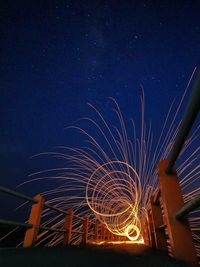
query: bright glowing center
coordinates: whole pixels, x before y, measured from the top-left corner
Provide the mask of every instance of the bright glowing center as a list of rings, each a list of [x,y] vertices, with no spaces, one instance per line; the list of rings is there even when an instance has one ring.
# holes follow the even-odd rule
[[[126,228],[125,233],[129,240],[134,241],[138,240],[140,235],[140,231],[138,227],[135,225],[131,224]]]

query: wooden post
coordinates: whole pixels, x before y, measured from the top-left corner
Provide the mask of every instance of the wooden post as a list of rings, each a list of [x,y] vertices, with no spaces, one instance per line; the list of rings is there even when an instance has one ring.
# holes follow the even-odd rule
[[[148,214],[149,228],[149,236],[150,246],[153,248],[157,247],[156,246],[154,232],[154,228],[152,218],[151,210],[148,210]]]
[[[111,232],[107,229],[106,228],[107,237],[107,241],[110,241],[111,237]]]
[[[145,221],[143,223],[143,228],[142,226],[143,229],[142,234],[144,241],[145,245],[149,245],[148,229],[148,224],[146,218]]]
[[[83,244],[87,244],[88,238],[88,217],[86,216],[84,216],[83,221],[83,231],[82,242]]]
[[[154,203],[154,198],[152,195],[151,200],[151,207],[152,221],[155,243],[157,249],[166,250],[167,250],[167,246],[166,239],[165,231],[158,228],[162,225],[163,225],[162,211],[161,208],[159,201],[156,203]]]
[[[175,219],[175,214],[184,206],[184,202],[181,190],[175,168],[173,170],[173,174],[166,174],[165,171],[168,161],[163,159],[158,166],[158,172],[160,185],[161,195],[163,203],[164,214],[171,247],[172,248],[172,252],[175,258],[186,262],[190,266],[197,266],[197,256],[193,242],[191,231],[187,219],[179,220]]]
[[[114,239],[112,232],[111,233],[108,229],[109,237],[109,241],[113,241]]]
[[[39,229],[41,218],[41,214],[43,209],[44,203],[44,199],[41,195],[37,195],[33,198],[38,202],[35,204],[33,204],[31,210],[28,223],[33,225],[33,227],[29,229],[27,229],[25,235],[23,243],[23,247],[30,247],[34,245],[37,239],[37,234]]]
[[[97,241],[98,241],[98,223],[96,220],[94,228],[94,240]]]
[[[107,228],[105,228],[105,238],[104,238],[106,242],[108,239],[108,235]]]
[[[115,241],[117,236],[115,234],[111,233],[111,241]]]
[[[65,222],[65,226],[66,232],[64,233],[63,244],[64,245],[69,245],[71,242],[72,231],[73,219],[73,210],[71,209],[67,211],[67,214]]]
[[[106,231],[107,241],[111,241],[110,240],[111,235],[109,234],[111,234],[109,230],[107,228]]]
[[[101,226],[101,240],[104,241],[105,241],[105,226],[103,223]]]

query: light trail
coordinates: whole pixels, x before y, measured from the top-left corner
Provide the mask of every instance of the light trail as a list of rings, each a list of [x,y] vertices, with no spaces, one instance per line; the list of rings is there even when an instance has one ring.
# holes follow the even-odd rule
[[[132,135],[128,134],[123,117],[118,104],[114,98],[110,99],[114,106],[113,111],[118,121],[118,125],[110,126],[111,125],[97,108],[90,104],[89,105],[97,116],[95,120],[91,118],[83,118],[82,121],[88,130],[76,125],[67,128],[80,132],[86,145],[83,147],[74,148],[63,146],[57,147],[55,152],[49,152],[38,154],[60,158],[64,160],[65,166],[50,169],[38,172],[30,176],[31,180],[23,183],[24,184],[42,181],[43,184],[47,184],[49,190],[40,193],[47,199],[47,203],[64,210],[73,208],[75,213],[81,217],[87,215],[91,221],[99,220],[112,233],[119,236],[126,237],[129,242],[140,243],[144,242],[142,234],[142,229],[144,222],[147,217],[147,210],[150,205],[150,196],[155,193],[158,187],[158,180],[156,168],[159,161],[168,157],[171,148],[177,133],[177,129],[180,124],[178,117],[188,91],[190,83],[195,72],[195,69],[192,75],[180,101],[177,105],[173,102],[169,109],[163,124],[160,135],[156,142],[153,137],[153,130],[151,124],[147,125],[145,121],[145,108],[144,93],[142,90],[141,101],[141,123],[139,128],[132,119]],[[187,141],[181,153],[177,171],[184,195],[185,202],[194,197],[199,191],[200,184],[197,182],[200,172],[199,156],[200,148],[198,140],[200,125],[197,125],[193,132]],[[46,209],[43,213],[43,226],[63,227],[64,219],[52,211]],[[199,219],[200,209],[191,214],[190,223],[192,229],[196,247],[199,254],[200,252],[200,224]],[[38,237],[38,245],[44,243],[50,246],[55,245],[62,241],[62,236],[58,233],[49,233],[43,230]],[[81,242],[81,234],[76,234],[72,236],[72,244],[78,244]],[[80,232],[82,226],[79,220],[75,218],[73,228]],[[119,242],[126,242],[124,241],[114,241],[114,243]]]

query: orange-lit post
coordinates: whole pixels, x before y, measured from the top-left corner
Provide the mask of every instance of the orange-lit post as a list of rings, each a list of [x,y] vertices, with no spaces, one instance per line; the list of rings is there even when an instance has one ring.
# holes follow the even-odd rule
[[[30,247],[34,245],[37,239],[37,234],[39,229],[41,218],[41,214],[43,209],[44,203],[44,199],[41,195],[37,195],[33,199],[37,201],[37,203],[33,204],[31,210],[29,218],[29,224],[31,224],[34,226],[31,228],[26,230],[25,237],[23,243],[23,247]]]
[[[148,210],[148,214],[149,228],[149,236],[150,246],[154,248],[156,247],[155,241],[154,230],[152,218],[151,210]]]
[[[83,244],[87,244],[88,238],[88,218],[89,217],[85,216],[83,218],[83,233],[82,242]]]
[[[94,240],[97,241],[98,241],[98,223],[96,220],[94,228]]]
[[[111,233],[108,229],[108,237],[109,241],[113,241],[114,239],[112,232]]]
[[[148,224],[146,219],[143,225],[143,229],[142,233],[145,245],[149,245],[148,229]]]
[[[158,200],[155,204],[154,198],[152,195],[151,200],[151,206],[152,222],[154,235],[156,248],[159,249],[163,250],[167,250],[167,246],[165,232],[162,230],[158,228],[162,225],[163,225],[162,211],[161,208],[159,201]]]
[[[105,240],[109,241],[108,240],[108,231],[106,227],[105,229]]]
[[[66,232],[64,233],[63,244],[64,245],[69,245],[71,241],[72,230],[73,220],[73,210],[71,209],[67,211],[67,214],[65,222],[65,226]]]
[[[175,214],[183,207],[184,203],[181,190],[175,168],[173,169],[172,174],[166,174],[165,171],[168,161],[163,159],[158,166],[158,172],[160,184],[161,195],[163,203],[163,206],[166,223],[168,233],[173,255],[177,259],[183,260],[190,266],[197,266],[197,257],[194,245],[190,228],[187,219],[179,220],[175,219]]]
[[[146,220],[147,224],[146,222],[147,227],[147,231],[148,241],[148,245],[151,246],[151,237],[150,228],[149,215],[149,211],[147,211],[147,222]]]
[[[112,233],[108,230],[107,229],[108,237],[108,241],[111,241],[112,239]]]
[[[105,241],[105,226],[103,223],[101,226],[101,240],[104,241]]]
[[[111,240],[114,241],[117,239],[117,235],[116,235],[112,233],[111,234]]]
[[[107,228],[107,237],[108,241],[111,241],[112,237],[111,233]]]
[[[110,236],[110,240],[113,241],[114,241],[116,237],[111,231]]]
[[[111,241],[115,241],[116,239],[116,234],[115,236],[112,232],[110,235],[111,235],[111,239],[110,237]]]
[[[108,240],[108,230],[109,229],[105,228],[105,240],[109,241]]]

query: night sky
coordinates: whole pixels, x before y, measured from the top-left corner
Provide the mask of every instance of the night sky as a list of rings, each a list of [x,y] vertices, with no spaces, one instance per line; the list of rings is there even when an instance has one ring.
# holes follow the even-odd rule
[[[52,146],[61,145],[79,146],[80,136],[64,129],[80,118],[86,116],[93,116],[93,112],[86,106],[89,101],[102,111],[108,120],[112,120],[111,107],[108,97],[113,96],[118,102],[126,120],[139,116],[139,97],[141,93],[141,84],[144,88],[146,103],[146,119],[153,121],[155,129],[159,131],[166,113],[174,97],[180,98],[186,86],[193,69],[200,63],[199,47],[200,43],[200,21],[199,16],[200,0],[164,1],[117,1],[75,1],[13,1],[1,1],[0,8],[0,47],[1,51],[0,64],[0,111],[1,117],[0,146],[0,162],[1,184],[13,188],[21,182],[27,180],[27,175],[44,167],[44,163],[30,157],[37,153],[51,150]]]

